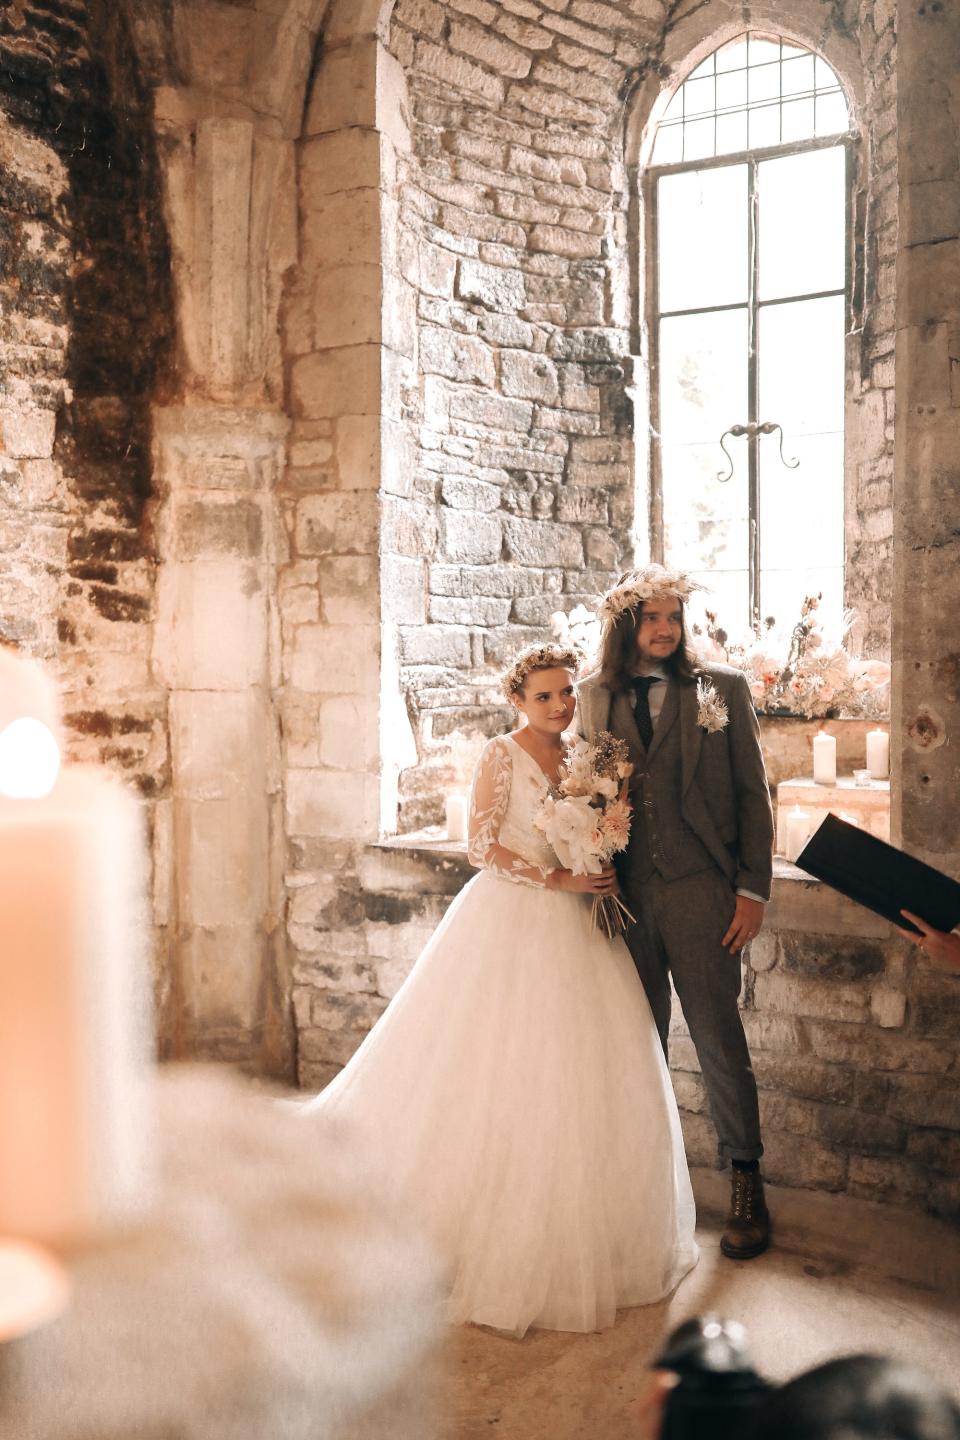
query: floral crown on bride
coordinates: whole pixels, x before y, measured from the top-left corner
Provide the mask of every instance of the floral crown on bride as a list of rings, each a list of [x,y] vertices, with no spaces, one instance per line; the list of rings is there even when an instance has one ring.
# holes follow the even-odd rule
[[[651,563],[641,569],[631,572],[619,583],[604,594],[598,607],[597,613],[602,621],[614,624],[624,612],[634,610],[641,604],[659,595],[669,595],[684,601],[697,591],[703,591],[705,587],[688,576],[687,572],[667,568],[657,563]]]
[[[574,649],[554,644],[535,647],[529,647],[521,652],[510,667],[501,677],[500,688],[508,702],[522,690],[528,675],[536,670],[552,668],[564,668],[576,674],[582,656]]]

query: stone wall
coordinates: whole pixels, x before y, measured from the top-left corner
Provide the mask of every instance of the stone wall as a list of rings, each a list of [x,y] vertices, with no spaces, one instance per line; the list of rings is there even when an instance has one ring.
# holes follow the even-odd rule
[[[743,1016],[759,1086],[767,1178],[776,1183],[847,1193],[910,1208],[920,1206],[955,1221],[960,1217],[960,1080],[954,1043],[960,1016],[960,984],[918,962],[915,949],[888,926],[815,882],[788,878],[782,866],[776,878],[765,929],[744,963]],[[349,969],[316,970],[311,987],[296,991],[303,1038],[301,1082],[310,1088],[323,1086],[351,1054],[396,990],[453,897],[472,873],[462,852],[438,842],[429,846],[399,839],[369,848],[363,856],[364,914],[353,932],[363,941]],[[716,1140],[694,1049],[678,1009],[672,1022],[671,1069],[691,1165],[716,1166]]]
[[[845,603],[862,617],[857,631],[866,656],[889,657],[891,632],[890,598],[894,576],[892,506],[895,394],[895,277],[898,236],[897,75],[896,7],[892,0],[860,0],[856,33],[863,79],[862,109],[854,116],[862,138],[853,200],[851,265],[853,305],[847,355],[845,585]]]
[[[894,736],[894,833],[906,846],[954,875],[960,875],[960,650],[955,616],[960,535],[960,160],[957,140],[960,117],[960,16],[955,7],[934,3],[902,8],[902,54],[898,137],[901,193],[901,225],[896,280],[898,396],[896,427],[894,541],[900,556],[893,596]]]
[[[165,698],[150,670],[156,551],[148,504],[151,493],[151,401],[170,384],[173,316],[167,235],[155,197],[160,173],[150,111],[122,16],[109,6],[65,0],[57,5],[5,6],[0,14],[0,289],[4,314],[2,346],[4,376],[0,404],[0,526],[4,554],[0,585],[0,637],[51,663],[62,677],[68,749],[74,759],[103,761],[132,781],[147,799],[149,817],[170,783]],[[157,983],[163,1006],[163,971]]]

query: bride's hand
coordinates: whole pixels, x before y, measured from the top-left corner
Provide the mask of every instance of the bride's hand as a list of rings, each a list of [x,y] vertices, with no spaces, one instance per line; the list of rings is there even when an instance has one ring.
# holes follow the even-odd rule
[[[592,895],[610,895],[616,893],[618,888],[617,876],[613,864],[606,864],[598,875],[577,875],[566,869],[555,870],[550,877],[550,888],[566,890],[575,893],[584,893]]]

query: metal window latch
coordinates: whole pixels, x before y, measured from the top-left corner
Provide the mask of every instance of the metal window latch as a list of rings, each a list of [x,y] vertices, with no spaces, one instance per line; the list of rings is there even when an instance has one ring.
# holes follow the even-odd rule
[[[716,478],[721,483],[727,483],[734,475],[734,463],[725,442],[728,436],[739,438],[743,436],[754,438],[759,435],[779,433],[779,446],[781,463],[787,468],[797,468],[800,463],[798,459],[788,460],[783,453],[783,429],[777,422],[751,422],[746,424],[737,424],[728,428],[720,438],[720,445],[726,455],[729,467],[727,472],[717,472]]]

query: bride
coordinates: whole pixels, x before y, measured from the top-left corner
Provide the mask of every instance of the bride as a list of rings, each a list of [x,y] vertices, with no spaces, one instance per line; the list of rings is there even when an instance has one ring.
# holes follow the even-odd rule
[[[359,1132],[434,1238],[450,1266],[449,1320],[482,1324],[522,1336],[530,1326],[583,1333],[613,1324],[618,1307],[650,1304],[667,1295],[696,1261],[694,1205],[673,1091],[645,994],[624,940],[610,941],[591,927],[589,896],[610,892],[616,884],[612,866],[598,876],[577,876],[562,867],[533,823],[534,812],[557,779],[575,706],[576,653],[556,646],[526,649],[505,676],[502,688],[526,722],[516,732],[487,742],[477,766],[470,805],[469,858],[480,870],[454,901],[393,1001],[346,1067],[308,1107]]]

